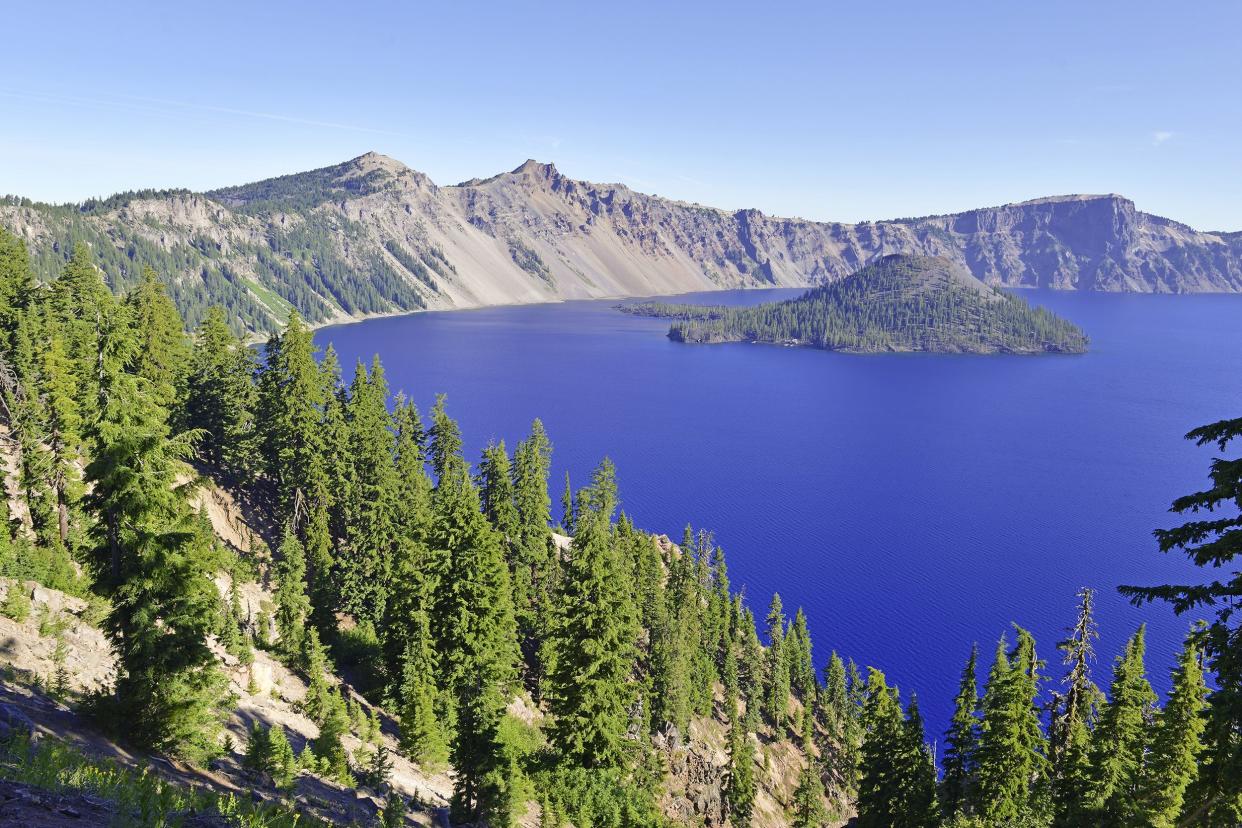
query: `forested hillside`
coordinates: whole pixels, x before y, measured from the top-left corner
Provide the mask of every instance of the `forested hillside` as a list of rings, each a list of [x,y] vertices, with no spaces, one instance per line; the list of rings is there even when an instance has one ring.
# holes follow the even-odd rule
[[[115,298],[87,248],[79,245],[55,281],[38,283],[21,240],[0,233],[0,347],[7,531],[0,533],[0,576],[37,581],[84,598],[116,651],[116,679],[97,693],[69,700],[130,745],[205,765],[231,749],[220,729],[237,699],[226,692],[220,649],[236,658],[273,657],[306,684],[300,707],[319,733],[296,757],[281,724],[254,728],[245,752],[257,777],[279,788],[298,774],[387,792],[386,826],[428,817],[420,803],[396,795],[384,751],[347,747],[352,710],[339,676],[394,717],[400,753],[425,770],[451,769],[453,822],[490,826],[829,825],[856,815],[859,826],[1236,825],[1242,817],[1242,634],[1229,610],[1240,583],[1132,590],[1136,600],[1161,599],[1212,617],[1189,636],[1162,706],[1148,682],[1141,627],[1117,656],[1103,692],[1093,675],[1092,593],[1084,590],[1074,630],[1048,660],[1021,626],[999,639],[990,667],[970,653],[949,733],[926,734],[915,695],[890,686],[882,672],[812,646],[809,618],[772,597],[761,622],[730,583],[724,555],[708,533],[687,529],[680,545],[650,536],[623,510],[612,464],[604,458],[587,484],[565,492],[556,518],[547,484],[553,443],[537,420],[518,446],[490,445],[473,465],[443,397],[425,417],[387,384],[381,361],[356,366],[347,381],[332,350],[317,356],[308,327],[296,312],[259,354],[241,344],[224,309],[209,309],[191,334],[153,271]],[[1241,551],[1242,460],[1215,462],[1212,488],[1176,502],[1178,512],[1222,507],[1228,515],[1160,534],[1161,547],[1229,568]],[[268,540],[245,549],[225,544],[191,498],[199,475],[239,493]],[[222,573],[267,584],[272,597],[260,621],[242,622],[236,585],[227,600],[213,581]],[[1225,446],[1242,432],[1239,419],[1206,427],[1191,436]],[[41,747],[9,742],[10,774]],[[8,588],[3,613],[28,615],[22,589]]]
[[[846,279],[809,291],[797,299],[748,307],[729,307],[651,303],[621,306],[630,314],[674,318],[669,337],[677,341],[696,343],[748,342],[777,343],[865,353],[904,351],[995,353],[1078,353],[1086,350],[1087,338],[1077,327],[1042,308],[1033,308],[1023,300],[982,284],[960,265],[945,259],[892,255],[866,266]]]
[[[722,210],[639,193],[623,185],[573,180],[550,165],[530,161],[496,176],[444,187],[390,157],[369,153],[341,164],[205,193],[178,190],[130,192],[74,205],[49,205],[12,195],[0,199],[0,225],[27,241],[37,278],[55,279],[78,243],[87,243],[118,295],[137,285],[146,266],[162,274],[175,304],[192,328],[200,324],[209,306],[223,306],[233,330],[266,334],[282,328],[292,308],[311,324],[417,310],[602,297],[646,296],[743,287],[804,287],[830,284],[889,254],[938,256],[953,260],[988,285],[1083,290],[1153,292],[1236,292],[1242,289],[1242,238],[1236,233],[1207,233],[1141,211],[1121,196],[1060,196],[954,214],[854,224],[773,217],[754,209]]]

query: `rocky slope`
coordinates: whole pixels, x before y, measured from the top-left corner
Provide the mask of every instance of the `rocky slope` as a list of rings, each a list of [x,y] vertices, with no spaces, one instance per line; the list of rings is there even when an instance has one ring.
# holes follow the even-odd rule
[[[119,289],[135,282],[147,264],[172,280],[174,297],[193,322],[211,302],[226,304],[242,326],[262,332],[280,323],[292,306],[316,323],[388,312],[761,286],[809,286],[839,279],[881,256],[897,253],[943,256],[961,262],[985,283],[1002,286],[1140,292],[1242,292],[1242,233],[1207,233],[1137,210],[1133,202],[1116,195],[1055,197],[950,215],[850,224],[770,217],[757,210],[724,211],[638,193],[621,184],[596,184],[567,178],[551,165],[528,161],[511,172],[444,187],[389,157],[371,153],[336,166],[211,192],[145,191],[77,205],[51,206],[12,197],[0,201],[0,224],[26,239],[42,276],[54,276],[75,241],[88,242]]]

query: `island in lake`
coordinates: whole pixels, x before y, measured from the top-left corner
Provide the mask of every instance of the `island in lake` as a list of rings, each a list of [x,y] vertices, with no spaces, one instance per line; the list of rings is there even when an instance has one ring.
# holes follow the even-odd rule
[[[839,281],[819,287],[791,300],[746,307],[732,307],[658,303],[627,304],[619,308],[629,314],[675,319],[667,335],[675,341],[694,343],[746,342],[780,344],[859,353],[903,352],[1036,354],[1041,353],[1085,353],[1089,339],[1079,327],[1053,313],[981,282],[962,264],[945,258],[891,254]]]

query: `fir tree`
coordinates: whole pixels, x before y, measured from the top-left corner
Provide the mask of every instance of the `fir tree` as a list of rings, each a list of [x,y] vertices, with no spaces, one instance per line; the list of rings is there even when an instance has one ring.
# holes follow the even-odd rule
[[[516,677],[517,645],[515,624],[510,596],[509,573],[502,554],[500,540],[479,509],[478,495],[470,480],[465,462],[454,452],[448,452],[448,435],[456,431],[439,405],[433,429],[434,451],[446,452],[439,458],[440,474],[435,495],[435,517],[429,543],[447,565],[446,577],[439,579],[437,607],[433,627],[455,701],[457,723],[452,748],[453,763],[456,773],[452,811],[461,819],[475,819],[490,813],[500,792],[490,783],[500,752],[498,729]]]
[[[1090,808],[1091,764],[1089,755],[1091,736],[1102,695],[1090,677],[1090,663],[1094,658],[1093,640],[1098,637],[1093,617],[1094,592],[1085,588],[1079,592],[1080,605],[1077,620],[1068,638],[1058,644],[1069,670],[1064,680],[1067,692],[1055,699],[1050,725],[1049,744],[1054,821],[1056,825],[1072,826],[1081,824],[1089,818]]]
[[[916,698],[912,693],[906,713],[903,729],[900,776],[902,780],[903,796],[903,818],[895,825],[921,828],[939,824],[936,795],[937,773],[933,756],[925,741],[925,729]]]
[[[189,372],[191,356],[191,346],[178,311],[152,268],[147,267],[143,269],[142,282],[125,298],[137,345],[132,352],[130,371],[147,382],[153,402],[176,414],[180,410],[186,389],[186,378]]]
[[[359,362],[351,389],[347,411],[349,422],[350,494],[351,500],[346,519],[347,544],[337,559],[340,575],[341,607],[356,617],[377,624],[381,621],[387,599],[395,539],[395,500],[398,488],[394,466],[395,440],[386,406],[388,393],[382,365],[376,357],[369,373]]]
[[[1047,807],[1038,794],[1047,775],[1044,741],[1036,703],[1042,663],[1036,658],[1033,637],[1025,630],[1015,626],[1018,639],[1013,651],[1007,653],[1005,636],[1000,639],[983,698],[973,802],[973,811],[986,822],[999,823],[1043,818]]]
[[[586,768],[611,768],[623,765],[625,757],[624,741],[634,694],[629,679],[635,663],[636,613],[610,528],[615,499],[610,497],[614,471],[607,459],[597,470],[592,486],[580,495],[577,530],[563,579],[560,616],[551,634],[554,660],[547,682],[547,695],[554,718],[550,738],[560,758]]]
[[[730,728],[729,759],[725,790],[725,800],[730,823],[738,828],[749,828],[754,811],[757,786],[755,771],[755,750],[753,732],[756,712],[751,708],[744,717],[735,715]]]
[[[859,783],[857,804],[859,828],[890,828],[905,820],[904,802],[905,797],[900,776],[901,766],[900,761],[906,738],[906,729],[896,692],[888,687],[884,674],[871,667],[866,685],[868,697],[861,717],[865,733],[861,753],[861,779]]]
[[[58,544],[62,549],[71,550],[70,533],[73,524],[78,521],[83,488],[79,469],[82,457],[82,421],[75,395],[75,379],[67,354],[60,338],[54,336],[44,354],[41,373],[41,388],[44,440],[48,455],[46,465],[49,476],[46,488],[55,504],[55,534],[42,540]]]
[[[276,626],[279,633],[280,650],[288,658],[297,659],[303,651],[305,637],[311,609],[311,604],[306,592],[306,565],[304,548],[293,532],[287,532],[280,548],[280,559],[277,564],[277,585],[274,597]]]
[[[199,456],[214,468],[242,481],[248,480],[255,472],[255,455],[258,449],[255,428],[255,413],[257,394],[253,379],[257,366],[253,351],[240,343],[229,328],[223,308],[212,306],[197,331],[189,365],[185,417],[186,425],[203,433],[198,445]]]
[[[800,773],[798,785],[794,793],[792,824],[795,828],[820,828],[828,822],[827,810],[824,804],[824,788],[816,762],[809,756]]]
[[[412,628],[408,641],[403,667],[399,701],[400,705],[401,747],[408,756],[429,772],[435,772],[442,768],[448,760],[451,731],[449,720],[452,712],[437,685],[438,667],[432,645],[430,628],[426,613],[420,609],[415,611],[410,624]]]
[[[809,708],[814,701],[817,685],[813,663],[812,648],[806,617],[800,606],[791,625],[785,648],[790,679],[791,690]]]
[[[1093,820],[1099,825],[1126,826],[1137,824],[1141,814],[1137,798],[1137,790],[1143,759],[1147,749],[1148,725],[1151,719],[1156,697],[1145,675],[1144,659],[1145,645],[1145,628],[1141,627],[1128,642],[1124,653],[1116,661],[1110,686],[1108,703],[1104,706],[1094,732],[1091,753],[1090,804],[1094,812]]]
[[[1187,819],[1200,824],[1233,825],[1242,822],[1242,702],[1242,627],[1235,619],[1237,596],[1242,595],[1242,568],[1236,564],[1242,552],[1242,458],[1214,458],[1210,470],[1211,487],[1175,500],[1170,510],[1182,514],[1213,513],[1211,519],[1197,517],[1176,528],[1155,531],[1161,552],[1180,551],[1198,566],[1232,573],[1228,579],[1205,578],[1194,584],[1147,587],[1126,586],[1120,589],[1136,603],[1158,600],[1168,601],[1179,615],[1200,607],[1210,607],[1214,616],[1199,640],[1207,667],[1215,678],[1204,739],[1206,744]],[[1242,417],[1198,427],[1185,436],[1200,446],[1215,444],[1221,453],[1242,436]]]
[[[972,646],[971,654],[963,671],[954,704],[954,711],[946,737],[946,744],[940,800],[944,816],[948,821],[958,814],[963,813],[970,798],[969,786],[975,770],[975,756],[978,749],[979,723],[977,716],[979,701],[977,682],[977,659],[978,649]]]
[[[1197,645],[1198,636],[1192,632],[1179,656],[1177,666],[1172,672],[1172,688],[1167,702],[1155,720],[1149,741],[1150,749],[1140,773],[1138,800],[1145,824],[1158,828],[1174,828],[1183,813],[1187,794],[1198,778],[1198,759],[1203,750],[1207,691]]]
[[[284,515],[292,515],[299,492],[304,502],[317,503],[326,495],[327,479],[323,458],[322,409],[326,401],[324,387],[314,355],[312,333],[294,310],[284,332],[271,338],[267,344],[263,369],[260,375],[258,416],[267,469],[276,484],[279,510]]]
[[[541,421],[537,419],[532,423],[531,434],[516,449],[512,468],[514,499],[518,520],[516,537],[512,543],[511,564],[515,613],[530,685],[537,693],[544,668],[538,658],[538,642],[546,635],[552,622],[554,607],[553,593],[558,571],[558,561],[551,538],[551,503],[548,488],[552,448]]]
[[[779,594],[774,594],[769,606],[769,611],[766,619],[768,640],[769,638],[767,663],[768,676],[764,699],[765,712],[772,725],[777,739],[782,737],[787,721],[787,709],[790,690],[790,680],[787,660],[784,653],[785,633],[785,619]]]

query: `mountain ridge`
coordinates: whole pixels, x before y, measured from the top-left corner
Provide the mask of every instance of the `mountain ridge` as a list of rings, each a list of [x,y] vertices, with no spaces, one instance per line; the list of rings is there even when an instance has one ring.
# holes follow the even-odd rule
[[[552,164],[529,159],[508,172],[444,186],[390,156],[369,152],[340,164],[201,193],[182,189],[136,191],[76,205],[47,205],[11,196],[0,200],[0,223],[26,240],[41,278],[53,278],[75,242],[88,243],[122,290],[136,283],[144,266],[154,267],[169,283],[174,299],[193,324],[210,304],[225,304],[238,327],[261,333],[276,328],[294,307],[312,323],[322,324],[406,311],[593,298],[617,298],[748,287],[810,287],[836,281],[883,256],[898,253],[953,258],[991,286],[1165,293],[1242,291],[1242,233],[1208,233],[1140,210],[1118,194],[1053,196],[954,213],[851,224],[772,216],[753,208],[726,210],[645,194],[619,183],[594,183],[568,177]]]

